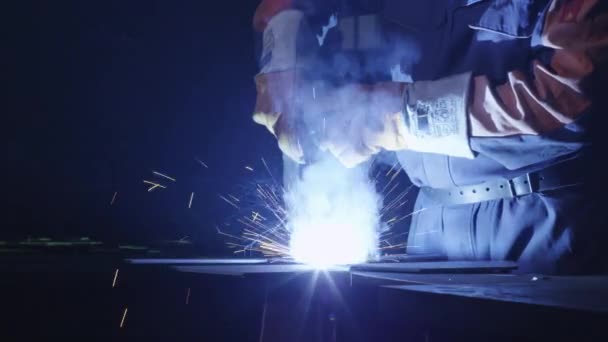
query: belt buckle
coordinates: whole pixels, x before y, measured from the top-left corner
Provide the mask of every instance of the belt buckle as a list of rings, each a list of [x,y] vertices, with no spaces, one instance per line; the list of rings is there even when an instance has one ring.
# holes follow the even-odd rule
[[[511,196],[515,197],[530,194],[535,191],[533,186],[532,179],[529,172],[524,175],[508,180],[509,188],[510,188]]]

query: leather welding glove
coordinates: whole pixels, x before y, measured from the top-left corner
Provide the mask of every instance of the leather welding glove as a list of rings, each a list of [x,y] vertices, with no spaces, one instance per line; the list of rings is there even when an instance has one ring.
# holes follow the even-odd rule
[[[293,70],[291,71],[275,72],[260,74],[255,77],[257,96],[253,117],[254,122],[264,126],[276,137],[279,147],[283,153],[298,163],[303,163],[304,152],[300,138],[303,134],[304,128],[298,117],[298,107],[296,103],[298,92],[297,85],[298,81],[298,72]]]
[[[410,83],[387,82],[370,85],[349,86],[335,91],[328,96],[335,107],[325,112],[333,113],[326,117],[320,146],[322,150],[328,151],[347,167],[352,167],[368,159],[381,150],[397,151],[406,149],[420,152],[437,153],[466,158],[472,158],[473,154],[469,144],[467,107],[471,75],[467,73],[439,80]]]
[[[306,101],[302,96],[302,70],[299,64],[297,53],[297,37],[301,34],[303,23],[303,12],[289,8],[289,1],[263,1],[257,9],[254,19],[254,27],[263,32],[263,39],[262,66],[260,72],[255,78],[257,97],[253,117],[253,121],[264,126],[277,138],[279,148],[283,153],[298,163],[303,163],[304,156],[301,138],[305,129],[299,116],[300,112],[296,101]]]

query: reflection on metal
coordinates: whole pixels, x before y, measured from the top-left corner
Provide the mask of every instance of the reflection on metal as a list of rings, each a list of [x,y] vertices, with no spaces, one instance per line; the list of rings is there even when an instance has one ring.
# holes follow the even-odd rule
[[[455,284],[437,283],[410,285],[402,285],[384,286],[389,290],[421,292],[435,294],[474,298],[478,299],[545,306],[596,312],[608,313],[608,277],[602,276],[586,276],[552,277],[538,278],[534,280],[528,276],[519,276],[514,279],[505,279],[504,283],[496,282],[500,279],[487,280],[493,275],[485,275],[472,279],[466,283]],[[462,275],[463,279],[474,275]]]
[[[323,271],[332,272],[348,272],[348,266],[338,266],[320,270],[320,269],[313,266],[301,264],[274,264],[254,265],[215,265],[193,266],[176,266],[175,269],[181,272],[204,274],[226,275],[239,276],[245,275],[278,274],[300,273],[307,272]]]
[[[447,261],[447,257],[445,256],[433,254],[418,254],[414,255],[410,254],[391,254],[385,255],[379,257],[377,261],[380,262],[417,262],[438,261]]]
[[[338,266],[322,269],[329,272],[359,272],[422,273],[505,273],[517,268],[517,264],[510,262],[499,262],[449,261],[447,262],[404,262],[382,263],[370,263],[347,266]],[[191,263],[187,267],[185,262],[180,264],[185,266],[177,266],[179,263],[165,263],[176,265],[175,269],[182,272],[205,274],[236,275],[285,273],[295,273],[316,271],[320,269],[310,265],[291,263],[282,263],[254,262],[248,263],[240,262],[235,259],[209,259],[195,265]],[[256,261],[261,259],[240,259],[243,260]],[[214,261],[223,261],[223,263],[213,262]]]
[[[608,276],[587,277],[581,276],[563,277],[509,273],[517,268],[517,264],[510,262],[467,261],[423,261],[395,262],[370,263],[355,265],[329,268],[322,271],[330,272],[334,275],[342,274],[351,277],[350,286],[356,288],[377,287],[382,291],[395,292],[423,292],[436,295],[447,295],[497,301],[608,313]],[[132,264],[167,265],[180,272],[205,275],[252,276],[266,276],[270,279],[279,279],[283,275],[302,275],[320,271],[313,266],[294,263],[281,262],[271,259],[231,259],[128,259]],[[124,325],[127,309],[125,308],[120,327]],[[186,292],[186,305],[190,299],[190,288]]]
[[[352,271],[389,272],[408,273],[502,273],[517,269],[517,264],[509,261],[452,261],[416,262],[370,263],[354,265],[351,268]]]
[[[237,265],[244,264],[248,265],[253,264],[267,264],[273,261],[265,258],[255,259],[239,259],[235,258],[219,259],[204,259],[206,258],[194,259],[166,258],[165,259],[155,258],[146,258],[144,259],[127,259],[126,261],[133,264],[163,265],[218,265],[233,264]]]

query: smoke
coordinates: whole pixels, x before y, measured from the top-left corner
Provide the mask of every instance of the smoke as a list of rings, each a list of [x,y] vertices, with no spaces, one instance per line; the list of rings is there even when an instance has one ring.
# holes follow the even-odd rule
[[[290,254],[297,261],[321,267],[359,263],[367,261],[376,254],[380,221],[379,213],[381,200],[368,176],[368,165],[348,169],[330,156],[326,156],[305,168],[301,176],[287,191],[284,197],[288,214],[287,226],[290,233]]]
[[[307,79],[299,98],[299,107],[303,109],[298,115],[310,137],[301,145],[321,147],[329,153],[318,153],[303,169],[299,177],[292,177],[292,184],[286,184],[284,197],[288,221],[286,225],[290,233],[290,253],[297,261],[318,266],[325,266],[365,262],[377,255],[381,227],[380,212],[382,200],[369,176],[370,161],[348,169],[334,157],[351,165],[357,164],[385,149],[396,150],[397,143],[386,140],[384,133],[394,128],[387,116],[402,111],[402,97],[397,82],[412,82],[412,68],[420,61],[420,47],[411,39],[386,23],[369,16],[359,19],[358,25],[350,25],[348,19],[331,16],[315,37],[320,48],[317,58],[308,60]],[[356,41],[362,44],[348,44]]]

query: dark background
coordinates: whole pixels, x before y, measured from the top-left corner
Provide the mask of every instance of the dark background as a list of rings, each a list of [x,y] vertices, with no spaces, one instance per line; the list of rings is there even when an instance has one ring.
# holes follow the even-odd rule
[[[47,236],[57,239],[85,236],[111,243],[140,243],[188,236],[201,254],[215,255],[228,253],[223,239],[214,228],[239,213],[217,197],[228,193],[243,197],[252,195],[256,182],[269,182],[269,176],[259,160],[264,156],[275,178],[281,172],[280,155],[272,136],[250,120],[255,97],[253,82],[256,66],[251,18],[258,0],[219,1],[63,1],[3,3],[4,26],[0,61],[8,91],[2,118],[2,163],[0,240]],[[144,332],[146,336],[209,335],[222,331],[225,340],[238,335],[257,340],[262,288],[244,282],[241,287],[162,270],[148,273],[146,269],[129,270],[122,262],[122,255],[69,258],[51,255],[3,258],[0,280],[0,341],[32,340],[35,336],[74,335],[80,341],[102,336],[130,338]],[[482,324],[467,312],[501,321],[501,317],[454,300],[446,302],[415,296],[404,301],[389,297],[386,301],[410,314],[387,310],[383,316],[364,315],[366,323],[389,316],[387,326],[407,333],[413,331],[400,320],[420,317],[422,307],[441,334],[457,314],[475,326],[466,333],[476,332],[479,327],[500,329],[502,325]],[[579,313],[543,324],[534,310],[529,316],[497,306],[504,317],[523,317],[520,322],[536,324],[505,328],[517,335],[529,328],[545,333],[545,326],[575,328],[593,336],[585,324],[599,327],[602,321],[594,321]],[[593,139],[599,152],[594,160],[591,197],[598,208],[605,202],[604,139],[605,116],[597,116]],[[358,296],[354,303],[366,314],[374,297]],[[169,188],[148,192],[143,179],[160,181]],[[117,327],[125,307],[130,307],[126,330]],[[164,172],[178,180],[174,183],[153,176],[152,171]],[[192,289],[192,305],[184,305],[184,289]],[[121,267],[117,288],[111,287],[115,269]],[[192,209],[187,208],[190,192],[196,192]],[[437,317],[435,307],[452,308]],[[598,210],[598,221],[604,223],[607,217]],[[118,192],[115,204],[109,205],[114,192]],[[202,167],[195,158],[205,162],[210,168]],[[245,169],[246,164],[256,169],[253,173]]]
[[[48,236],[55,238],[86,236],[107,241],[133,242],[190,237],[211,250],[223,245],[213,226],[234,213],[232,208],[218,198],[218,194],[232,193],[238,196],[251,190],[256,180],[270,178],[259,160],[264,157],[273,171],[280,172],[280,154],[271,135],[250,120],[255,98],[253,78],[257,70],[251,21],[258,0],[237,1],[45,1],[22,3],[6,11],[9,37],[6,41],[4,57],[10,88],[8,110],[3,113],[7,140],[3,145],[4,168],[9,174],[3,180],[5,210],[0,239]],[[144,179],[160,181],[169,188],[148,192]],[[154,170],[178,179],[175,183],[153,176]],[[187,209],[190,192],[196,192],[191,210]],[[109,206],[114,192],[119,192],[114,205]],[[254,167],[253,173],[245,169],[245,164]],[[195,157],[207,164],[208,169],[199,164]]]
[[[255,97],[253,77],[257,71],[254,33],[250,23],[258,0],[220,1],[84,1],[67,0],[58,2],[42,1],[24,1],[3,6],[5,39],[0,57],[4,80],[8,87],[2,123],[2,164],[0,240],[47,236],[57,239],[85,236],[111,243],[142,243],[188,237],[199,245],[199,250],[206,254],[227,253],[223,239],[214,227],[242,214],[220,199],[218,195],[252,196],[257,182],[271,182],[270,177],[260,160],[265,157],[273,177],[280,178],[280,153],[272,136],[250,119]],[[597,151],[591,170],[593,174],[589,196],[599,209],[605,204],[605,116],[596,114],[591,135]],[[143,179],[160,182],[168,187],[149,192]],[[152,171],[159,171],[178,179],[175,183],[153,176]],[[600,95],[606,80],[598,79],[593,88]],[[195,193],[192,209],[187,209],[190,193]],[[607,218],[598,211],[597,221],[604,224]],[[196,162],[197,158],[210,166],[206,168]],[[115,191],[117,195],[115,204],[109,205]],[[246,171],[245,165],[253,167],[255,172]],[[594,96],[605,102],[605,96]]]

